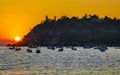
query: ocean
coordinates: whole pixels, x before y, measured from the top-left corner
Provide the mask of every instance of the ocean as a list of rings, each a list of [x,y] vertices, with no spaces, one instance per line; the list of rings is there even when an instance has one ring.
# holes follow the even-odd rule
[[[77,50],[71,50],[71,48],[68,48],[64,47],[64,50],[60,52],[59,52],[57,48],[55,50],[47,49],[47,47],[39,47],[39,50],[41,50],[41,53],[36,53],[36,48],[33,48],[32,51],[34,52],[30,53],[29,53],[25,50],[27,50],[27,47],[21,47],[21,50],[17,51],[15,50],[9,49],[9,47],[4,46],[0,46],[0,75],[120,75],[120,49],[116,49],[113,47],[108,47],[108,50],[104,52],[100,52],[99,50],[91,48],[89,49],[85,49],[82,47],[77,47],[76,46]]]

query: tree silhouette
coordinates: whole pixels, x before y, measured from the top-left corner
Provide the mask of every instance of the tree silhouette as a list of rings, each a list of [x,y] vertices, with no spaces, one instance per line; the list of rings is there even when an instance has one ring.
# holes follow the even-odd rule
[[[92,44],[96,45],[100,44],[111,45],[120,45],[120,19],[117,19],[115,16],[113,19],[109,17],[105,16],[104,18],[99,18],[99,16],[95,15],[87,15],[87,14],[80,18],[74,16],[70,18],[66,16],[62,16],[62,17],[58,19],[57,20],[55,15],[53,20],[46,16],[46,20],[43,22],[37,25],[26,35],[25,36],[22,41],[24,42],[20,42],[19,45],[24,45],[35,44],[45,46],[51,45],[51,41],[52,43],[52,45],[77,45]]]

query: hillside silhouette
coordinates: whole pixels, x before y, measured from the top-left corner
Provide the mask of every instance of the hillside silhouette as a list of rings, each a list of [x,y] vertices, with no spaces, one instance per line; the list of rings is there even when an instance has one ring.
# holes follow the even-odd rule
[[[18,45],[24,45],[24,46],[32,44],[33,45],[47,46],[51,45],[56,46],[77,46],[89,44],[98,45],[109,45],[111,46],[120,45],[120,19],[115,18],[111,18],[106,16],[103,18],[98,17],[100,16],[94,15],[85,15],[81,18],[79,18],[74,16],[70,18],[66,16],[62,16],[62,17],[58,19],[57,20],[55,15],[54,18],[55,19],[49,19],[49,18],[47,15],[45,21],[35,26],[28,34],[24,36],[23,40],[20,42],[16,44]]]

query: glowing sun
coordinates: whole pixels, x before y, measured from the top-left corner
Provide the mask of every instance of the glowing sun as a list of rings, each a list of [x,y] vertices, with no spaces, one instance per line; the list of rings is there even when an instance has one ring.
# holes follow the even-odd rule
[[[18,42],[22,39],[18,36],[17,37],[16,36],[14,40],[17,42]]]

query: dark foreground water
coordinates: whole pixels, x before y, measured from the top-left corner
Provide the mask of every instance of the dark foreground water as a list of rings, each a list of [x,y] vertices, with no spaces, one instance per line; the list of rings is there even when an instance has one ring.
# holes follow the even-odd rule
[[[81,47],[77,47],[77,49],[78,50],[74,51],[69,48],[64,48],[64,51],[62,52],[58,52],[58,49],[54,50],[50,50],[45,47],[38,48],[41,50],[41,54],[36,54],[35,51],[37,49],[32,49],[33,51],[33,53],[27,53],[26,51],[27,47],[20,47],[23,49],[19,51],[11,50],[9,50],[8,47],[1,46],[0,49],[0,75],[120,75],[120,49],[116,49],[110,46],[106,52],[100,52],[99,50],[89,49],[84,49]]]

